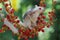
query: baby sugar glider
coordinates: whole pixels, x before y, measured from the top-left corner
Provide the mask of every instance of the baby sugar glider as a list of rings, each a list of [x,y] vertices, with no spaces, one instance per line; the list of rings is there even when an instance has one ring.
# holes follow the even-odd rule
[[[24,22],[23,20],[23,22],[24,26],[30,28],[31,29],[35,26],[36,26],[37,17],[38,17],[40,13],[44,11],[44,7],[39,6],[35,5],[35,8],[30,9],[28,12],[27,11],[23,17]]]

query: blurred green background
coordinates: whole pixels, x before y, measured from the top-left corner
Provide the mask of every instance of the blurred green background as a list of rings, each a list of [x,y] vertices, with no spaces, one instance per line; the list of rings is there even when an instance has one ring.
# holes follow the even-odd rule
[[[54,7],[56,16],[56,19],[53,20],[57,20],[53,23],[55,24],[49,28],[44,28],[45,32],[44,33],[40,32],[39,31],[38,36],[32,39],[33,38],[29,38],[29,40],[60,40],[60,0],[57,0],[57,3],[56,4],[52,6],[52,0],[46,0],[45,5],[46,3],[46,8],[44,13],[47,17],[48,12],[52,10],[52,7]],[[38,5],[40,1],[41,0],[9,0],[12,4],[11,3],[12,7],[17,11],[15,11],[15,15],[19,17],[21,21],[23,21],[22,17],[29,7],[30,8],[35,6],[33,5]],[[9,30],[5,31],[7,32],[1,33],[0,34],[0,40],[17,40],[17,36],[12,34],[13,33]],[[0,3],[0,7],[4,8],[3,9],[2,13],[3,12],[6,16],[6,12],[5,7],[1,4],[3,3]],[[3,22],[0,22],[0,30],[2,27]],[[13,1],[14,1],[14,2],[13,3]]]

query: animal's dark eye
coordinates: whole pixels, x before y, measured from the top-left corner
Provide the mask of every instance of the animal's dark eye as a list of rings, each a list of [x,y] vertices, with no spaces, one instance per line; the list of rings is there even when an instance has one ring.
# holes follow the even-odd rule
[[[39,8],[40,10],[42,9],[40,8]]]

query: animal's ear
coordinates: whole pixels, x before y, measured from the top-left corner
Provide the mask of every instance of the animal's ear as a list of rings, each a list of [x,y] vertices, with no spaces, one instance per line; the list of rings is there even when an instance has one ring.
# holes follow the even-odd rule
[[[35,7],[38,7],[36,4]]]

